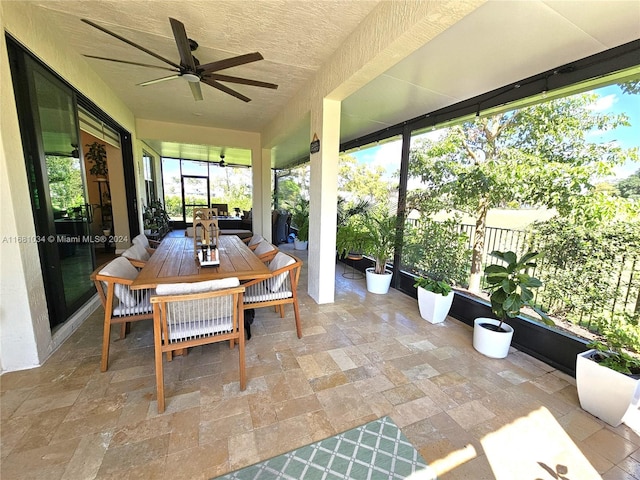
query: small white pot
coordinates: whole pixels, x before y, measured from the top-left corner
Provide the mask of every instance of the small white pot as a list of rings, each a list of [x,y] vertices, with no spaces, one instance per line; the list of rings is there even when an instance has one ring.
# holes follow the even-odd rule
[[[386,270],[384,274],[378,274],[374,273],[375,268],[371,267],[366,269],[366,280],[367,290],[372,293],[381,294],[385,294],[389,292],[390,285],[392,278],[392,272]]]
[[[417,288],[419,310],[422,318],[433,324],[443,322],[448,314],[454,298],[454,291],[452,291],[446,296],[432,292],[421,287]]]
[[[143,233],[147,236],[150,236],[151,234],[151,229],[145,229]]]
[[[480,317],[474,320],[473,345],[476,350],[486,356],[492,358],[504,358],[508,355],[509,349],[514,332],[513,328],[505,323],[502,324],[502,328],[506,331],[495,331],[482,327],[481,324],[486,324],[499,325],[500,321],[496,319]]]
[[[308,246],[308,241],[302,241],[297,238],[294,238],[294,249],[297,250],[306,250]]]
[[[601,365],[590,357],[597,351],[593,349],[577,355],[576,362],[576,383],[580,404],[583,409],[614,427],[616,427],[622,423],[627,413],[637,408],[640,404],[640,380],[631,377]]]

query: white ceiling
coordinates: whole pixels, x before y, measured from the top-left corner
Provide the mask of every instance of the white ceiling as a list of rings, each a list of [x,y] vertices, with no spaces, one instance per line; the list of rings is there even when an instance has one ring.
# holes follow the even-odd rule
[[[158,60],[80,21],[87,18],[177,63],[179,59],[168,18],[173,16],[185,24],[187,35],[201,45],[195,53],[202,64],[259,50],[265,60],[219,72],[279,84],[278,90],[246,86],[230,86],[253,100],[246,103],[203,84],[203,101],[195,102],[185,81],[180,79],[142,87],[135,84],[167,75],[164,71],[91,59],[86,60],[133,112],[137,118],[259,132],[319,70],[324,63],[377,4],[379,0],[338,0],[304,1],[250,0],[154,1],[129,0],[123,1],[36,1],[40,8],[47,9],[52,21],[64,34],[71,46],[80,53],[144,63],[163,65]],[[487,2],[343,101],[341,125],[341,141],[347,141],[472,97],[530,76],[640,38],[640,0],[613,1],[516,0]],[[307,117],[297,125],[291,137],[275,149],[276,166],[281,166],[308,152],[309,130]],[[169,156],[175,151],[217,160],[225,145],[190,147],[186,145],[165,144],[159,139],[142,139],[162,154]],[[246,164],[246,154],[228,150],[226,161]]]

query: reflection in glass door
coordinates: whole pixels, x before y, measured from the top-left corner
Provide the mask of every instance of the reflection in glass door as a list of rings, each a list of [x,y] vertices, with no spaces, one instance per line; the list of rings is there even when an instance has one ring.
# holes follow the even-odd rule
[[[92,213],[87,203],[84,166],[79,157],[79,135],[76,100],[72,91],[30,57],[15,48],[12,52],[12,74],[17,103],[37,237],[41,264],[51,327],[58,325],[66,320],[95,293],[95,288],[89,277],[96,263],[89,228]]]
[[[194,207],[208,207],[210,195],[209,186],[209,180],[207,176],[182,175],[182,187],[184,202],[183,200],[185,221],[188,225],[193,222],[193,211]]]

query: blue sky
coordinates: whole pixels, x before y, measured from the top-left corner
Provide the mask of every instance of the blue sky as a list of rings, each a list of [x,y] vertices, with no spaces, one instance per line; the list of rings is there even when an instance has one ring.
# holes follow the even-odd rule
[[[624,113],[628,116],[631,127],[620,127],[614,130],[606,132],[595,132],[591,134],[594,142],[607,142],[614,141],[624,148],[640,147],[640,95],[623,94],[618,85],[612,85],[595,90],[601,97],[594,107],[594,110],[615,114]],[[401,153],[401,141],[397,140],[373,147],[351,152],[349,153],[361,163],[367,163],[375,166],[380,165],[386,168],[388,176],[392,176],[399,169],[399,160]],[[640,162],[631,162],[615,168],[617,180],[627,177],[640,169]]]

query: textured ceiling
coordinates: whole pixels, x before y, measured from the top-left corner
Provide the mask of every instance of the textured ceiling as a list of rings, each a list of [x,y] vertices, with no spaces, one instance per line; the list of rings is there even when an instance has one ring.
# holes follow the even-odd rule
[[[349,0],[335,1],[243,1],[127,1],[46,1],[38,2],[78,53],[163,65],[152,57],[81,22],[79,18],[87,18],[163,56],[180,63],[168,18],[177,18],[185,24],[187,35],[201,45],[194,54],[202,64],[259,50],[265,60],[219,72],[279,84],[278,90],[239,85],[232,87],[253,100],[247,103],[202,84],[204,100],[196,103],[185,80],[179,79],[142,87],[135,84],[167,75],[161,70],[88,59],[90,65],[131,109],[137,118],[259,132],[319,70],[324,63],[377,5],[378,1]],[[529,0],[525,1],[489,1],[343,101],[340,140],[346,141],[474,96],[555,67],[637,39],[640,31],[640,1],[598,1]],[[308,149],[308,121],[308,117],[292,129],[293,135],[274,150],[275,165],[280,166],[303,155]],[[142,139],[161,152],[189,152],[188,145],[164,145],[158,139]],[[196,147],[193,154],[216,159],[225,145],[217,145],[210,148]]]

